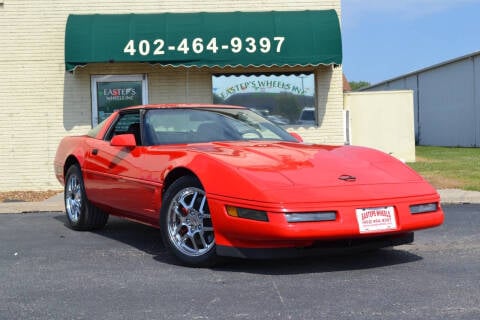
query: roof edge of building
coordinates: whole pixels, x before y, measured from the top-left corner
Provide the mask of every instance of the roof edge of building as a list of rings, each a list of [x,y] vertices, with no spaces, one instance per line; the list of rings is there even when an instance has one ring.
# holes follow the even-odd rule
[[[477,57],[475,56],[480,56],[480,51],[475,51],[475,52],[441,62],[430,66],[413,71],[405,74],[388,79],[374,84],[360,89],[357,91],[365,91],[394,81],[414,75],[440,67],[467,59]]]

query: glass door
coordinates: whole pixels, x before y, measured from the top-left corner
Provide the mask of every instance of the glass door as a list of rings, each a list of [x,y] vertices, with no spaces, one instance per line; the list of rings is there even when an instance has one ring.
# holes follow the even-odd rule
[[[91,79],[92,101],[92,125],[94,126],[105,119],[116,110],[130,106],[146,104],[148,103],[148,96],[146,75],[94,75]]]

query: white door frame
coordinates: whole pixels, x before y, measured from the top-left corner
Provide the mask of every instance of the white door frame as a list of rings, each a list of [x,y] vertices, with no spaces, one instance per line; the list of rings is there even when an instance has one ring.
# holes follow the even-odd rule
[[[132,75],[91,75],[91,87],[92,109],[92,126],[96,126],[98,123],[97,84],[99,82],[132,81],[142,81],[142,104],[148,104],[148,95],[147,74],[134,74]]]

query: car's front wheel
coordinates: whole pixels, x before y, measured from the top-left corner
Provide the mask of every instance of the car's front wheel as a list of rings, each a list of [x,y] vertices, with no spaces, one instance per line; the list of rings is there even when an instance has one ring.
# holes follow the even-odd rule
[[[78,165],[71,165],[67,171],[66,176],[66,180],[64,192],[64,197],[67,220],[68,224],[72,229],[79,230],[91,230],[103,228],[108,220],[109,216],[90,202],[86,196],[84,183],[81,171]]]
[[[184,176],[175,181],[165,192],[160,217],[160,223],[164,244],[183,264],[196,267],[205,267],[214,265],[216,261],[216,253],[214,231],[205,191],[198,179],[192,176]]]

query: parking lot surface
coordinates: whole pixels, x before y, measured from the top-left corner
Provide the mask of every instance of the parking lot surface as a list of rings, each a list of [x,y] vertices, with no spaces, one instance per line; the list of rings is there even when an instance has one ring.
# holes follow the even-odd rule
[[[166,251],[161,241],[158,230],[128,221],[112,218],[104,230],[97,232],[77,232],[66,228],[64,213],[0,214],[0,319],[473,319],[480,319],[480,205],[445,205],[446,223],[439,228],[417,232],[414,244],[365,254],[320,257],[297,260],[261,261],[247,260],[228,260],[221,266],[211,269],[196,269],[179,266]]]

